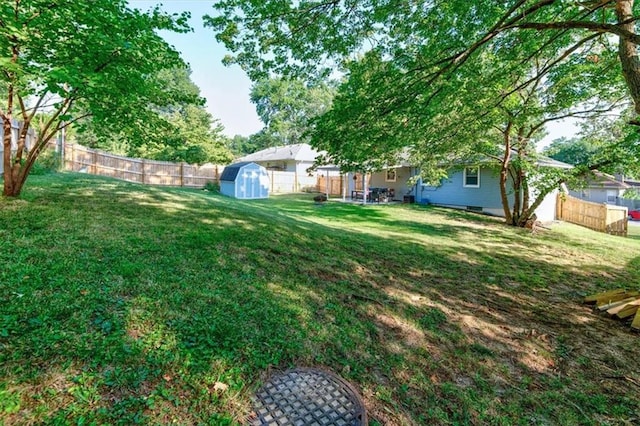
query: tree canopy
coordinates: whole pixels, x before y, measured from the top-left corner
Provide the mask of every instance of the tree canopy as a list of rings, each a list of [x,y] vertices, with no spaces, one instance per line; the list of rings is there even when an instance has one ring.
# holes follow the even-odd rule
[[[217,36],[234,54],[225,58],[228,63],[238,63],[255,79],[273,73],[307,75],[324,75],[369,50],[378,50],[387,57],[402,63],[407,60],[413,63],[406,71],[426,70],[429,81],[439,83],[440,78],[453,75],[481,50],[494,50],[496,46],[507,47],[499,60],[508,60],[512,49],[540,53],[540,49],[555,54],[559,61],[572,52],[581,52],[593,62],[598,60],[598,46],[592,45],[593,54],[589,55],[585,46],[594,40],[613,37],[618,39],[617,55],[632,98],[636,103],[636,111],[640,111],[640,63],[637,52],[640,36],[636,32],[638,7],[633,0],[492,0],[435,2],[431,1],[399,2],[393,0],[283,1],[246,2],[241,0],[222,0],[215,4],[216,13],[205,21],[218,32]],[[569,49],[558,50],[559,39]],[[536,42],[536,51],[531,50],[531,40]],[[441,84],[435,84],[433,90],[438,90]]]
[[[379,168],[396,162],[400,156],[410,155],[429,180],[442,176],[443,166],[458,158],[493,158],[500,169],[503,200],[508,177],[523,198],[513,206],[504,206],[508,223],[524,224],[543,195],[565,178],[554,171],[548,179],[536,173],[536,142],[543,136],[546,123],[568,117],[590,117],[622,107],[625,101],[639,101],[634,89],[640,73],[637,63],[636,6],[632,0],[593,1],[543,0],[417,2],[373,1],[369,0],[324,2],[265,1],[260,4],[231,0],[216,3],[218,14],[207,20],[233,53],[226,61],[241,64],[254,79],[272,73],[307,77],[310,81],[339,70],[346,76],[331,110],[315,121],[312,143],[326,150],[345,168]],[[530,200],[526,199],[533,178],[542,189]]]
[[[626,124],[630,113],[619,116],[601,116],[596,120],[587,120],[583,122],[577,135],[571,139],[562,138],[554,140],[550,145],[544,148],[543,153],[552,158],[574,165],[583,170],[597,170],[611,174],[620,174],[633,177],[640,177],[640,156],[638,156],[638,138],[635,130]]]
[[[190,69],[182,67],[170,69],[162,69],[155,75],[170,101],[163,106],[152,104],[138,106],[138,108],[156,115],[155,127],[142,133],[138,131],[137,126],[129,126],[126,121],[116,128],[107,123],[88,120],[78,123],[77,139],[81,144],[119,154],[157,160],[203,164],[209,162],[224,164],[232,160],[232,154],[227,147],[222,125],[209,114],[204,107],[205,101],[200,95],[200,89],[190,80]]]
[[[83,118],[73,111],[82,111],[94,121],[117,128],[124,125],[136,130],[140,136],[151,132],[162,119],[146,105],[167,106],[173,101],[156,76],[161,69],[186,67],[178,53],[157,34],[155,30],[188,31],[187,14],[169,15],[155,8],[145,12],[130,8],[125,0],[62,0],[54,2],[39,0],[24,0],[13,2],[3,2],[0,8],[0,92],[4,97],[0,112],[5,132],[4,145],[4,195],[18,196],[31,168],[49,140],[63,127]],[[36,116],[44,112],[48,118],[38,130],[38,141],[27,150],[24,139]],[[16,150],[11,150],[10,126],[13,119],[23,122]]]
[[[252,87],[250,95],[251,100],[256,106],[256,112],[265,126],[264,132],[270,136],[277,145],[286,145],[307,142],[312,119],[327,111],[331,105],[335,90],[334,85],[325,83],[307,84],[299,79],[276,78],[258,80]]]

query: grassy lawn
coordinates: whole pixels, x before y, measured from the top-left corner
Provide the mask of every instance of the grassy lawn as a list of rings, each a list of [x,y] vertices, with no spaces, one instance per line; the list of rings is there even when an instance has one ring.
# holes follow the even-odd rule
[[[430,424],[560,425],[633,424],[640,422],[640,336],[627,325],[596,314],[580,302],[585,294],[621,287],[640,289],[640,228],[628,238],[612,237],[563,223],[539,233],[509,228],[489,217],[415,205],[361,206],[333,202],[317,207],[308,195],[273,197],[269,200],[237,201],[203,191],[145,187],[84,175],[32,176],[21,200],[0,200],[0,424],[241,424],[250,412],[250,396],[272,372],[296,366],[317,366],[335,371],[359,388],[374,424],[397,425]]]

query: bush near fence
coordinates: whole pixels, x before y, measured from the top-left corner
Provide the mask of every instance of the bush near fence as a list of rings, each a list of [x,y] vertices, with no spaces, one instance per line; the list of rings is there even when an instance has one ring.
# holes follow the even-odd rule
[[[206,164],[201,166],[184,163],[177,163],[140,159],[136,159],[120,156],[74,144],[67,144],[65,148],[65,168],[69,170],[110,177],[137,183],[165,186],[178,186],[203,188],[207,183],[219,181],[219,177],[225,166]]]
[[[622,236],[627,236],[628,226],[628,211],[626,207],[595,203],[586,201],[564,194],[558,194],[557,205],[557,218],[569,222],[580,225],[599,232]]]

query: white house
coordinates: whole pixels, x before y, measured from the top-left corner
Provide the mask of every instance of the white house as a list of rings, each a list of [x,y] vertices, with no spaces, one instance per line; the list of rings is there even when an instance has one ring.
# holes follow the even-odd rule
[[[242,157],[237,159],[238,162],[254,162],[266,168],[271,182],[270,188],[271,192],[297,192],[315,189],[317,184],[317,172],[308,170],[313,166],[317,157],[322,154],[306,143],[299,144],[287,145],[268,148]]]

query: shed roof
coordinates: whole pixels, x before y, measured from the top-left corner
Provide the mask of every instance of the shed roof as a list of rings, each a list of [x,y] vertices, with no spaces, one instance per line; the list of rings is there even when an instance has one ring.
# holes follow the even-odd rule
[[[245,166],[253,162],[246,161],[244,162],[239,162],[229,165],[225,166],[224,170],[220,177],[220,181],[235,181],[236,178],[240,170]]]
[[[304,143],[295,144],[268,148],[245,156],[238,159],[238,161],[245,162],[285,161],[290,160],[309,162],[313,162],[320,153],[308,144]]]

